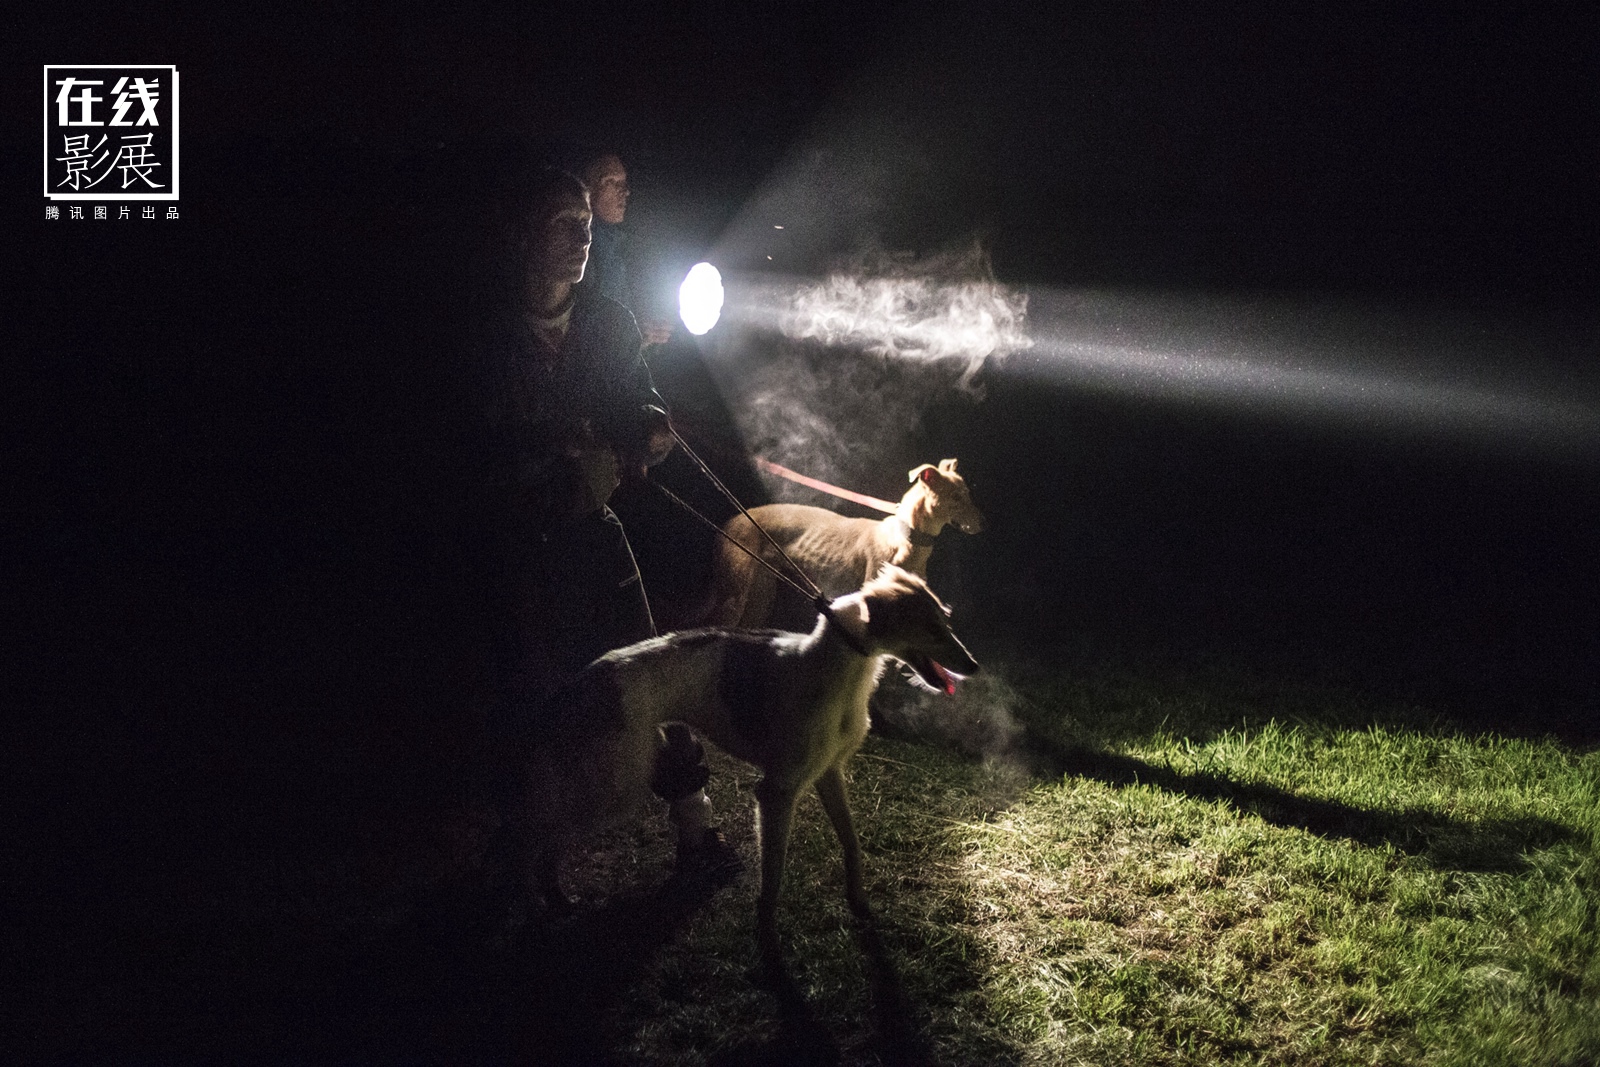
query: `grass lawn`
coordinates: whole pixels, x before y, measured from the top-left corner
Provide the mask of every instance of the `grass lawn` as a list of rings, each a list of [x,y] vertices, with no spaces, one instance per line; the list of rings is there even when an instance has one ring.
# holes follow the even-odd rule
[[[845,909],[838,847],[814,797],[801,804],[780,916],[800,997],[778,998],[755,983],[753,770],[714,755],[713,798],[746,869],[728,883],[672,877],[672,835],[659,811],[594,842],[568,865],[567,887],[580,904],[567,915],[536,910],[509,932],[470,860],[484,826],[471,818],[432,837],[380,809],[349,830],[287,834],[282,851],[246,840],[196,879],[168,864],[92,899],[43,893],[72,943],[42,942],[55,964],[19,990],[38,1010],[13,1007],[19,1061],[98,1062],[776,1064],[1600,1064],[1600,752],[1541,738],[1464,731],[1417,708],[1378,706],[1347,694],[1212,673],[1074,666],[1021,658],[969,680],[955,698],[916,696],[895,680],[879,696],[879,726],[849,769],[877,922],[863,926]],[[82,881],[63,867],[61,894]]]
[[[844,909],[837,846],[814,799],[801,809],[782,912],[792,962],[807,1003],[785,1008],[754,986],[752,772],[719,761],[716,800],[748,871],[652,953],[606,1023],[614,1056],[627,1063],[761,1063],[788,1058],[851,1063],[1318,1064],[1435,1063],[1595,1064],[1600,1058],[1600,754],[1555,742],[1461,733],[1418,709],[1371,706],[1349,695],[1198,676],[1161,679],[1106,671],[1069,678],[1019,666],[975,678],[956,700],[902,698],[885,718],[943,740],[872,737],[851,767],[853,805],[866,848],[877,926],[862,929]],[[669,838],[661,821],[650,821],[597,852],[575,875],[583,891],[602,895],[659,880]]]

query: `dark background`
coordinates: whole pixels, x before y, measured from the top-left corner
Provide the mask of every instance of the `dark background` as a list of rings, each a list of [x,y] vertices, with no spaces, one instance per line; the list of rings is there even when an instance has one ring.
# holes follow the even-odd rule
[[[1577,6],[1235,5],[1204,13],[1145,5],[746,5],[477,9],[419,18],[63,9],[13,24],[25,60],[8,69],[7,143],[36,146],[38,67],[46,62],[175,62],[183,73],[183,218],[139,227],[43,222],[32,150],[8,156],[12,348],[4,565],[14,610],[11,882],[20,910],[4,955],[22,966],[9,1009],[46,1053],[189,1049],[203,986],[191,969],[202,943],[269,943],[270,924],[237,886],[239,856],[379,853],[458,804],[475,750],[492,584],[464,475],[474,457],[461,375],[468,261],[483,231],[484,192],[519,160],[613,147],[630,165],[633,225],[673,256],[754,248],[769,207],[796,221],[785,266],[801,270],[866,243],[927,252],[982,235],[1006,284],[1374,295],[1556,325],[1576,397],[1594,399],[1597,202],[1595,28]],[[1208,662],[1329,679],[1378,696],[1421,700],[1467,727],[1595,739],[1599,588],[1594,455],[1503,452],[1092,393],[997,368],[984,403],[941,406],[919,430],[931,455],[958,455],[992,521],[983,539],[943,544],[936,563],[986,651],[1089,647],[1113,659]]]

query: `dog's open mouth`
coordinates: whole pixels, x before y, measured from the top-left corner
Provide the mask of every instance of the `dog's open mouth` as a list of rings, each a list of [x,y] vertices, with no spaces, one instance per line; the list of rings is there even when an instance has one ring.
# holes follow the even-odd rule
[[[949,671],[929,656],[913,653],[908,656],[905,661],[919,679],[931,689],[950,695],[954,694],[960,676]]]

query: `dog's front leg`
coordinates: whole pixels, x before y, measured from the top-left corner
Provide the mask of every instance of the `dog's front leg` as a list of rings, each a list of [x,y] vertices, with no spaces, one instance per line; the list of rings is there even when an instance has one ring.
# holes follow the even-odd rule
[[[866,917],[870,915],[870,908],[863,889],[861,851],[848,804],[848,798],[840,764],[827,769],[816,783],[817,793],[839,839],[843,854],[847,902],[858,916]]]
[[[761,862],[761,881],[757,905],[757,937],[763,964],[771,976],[781,974],[783,970],[782,957],[778,934],[776,912],[782,882],[784,865],[798,794],[770,784],[770,780],[764,780],[756,786],[759,817],[759,838]]]

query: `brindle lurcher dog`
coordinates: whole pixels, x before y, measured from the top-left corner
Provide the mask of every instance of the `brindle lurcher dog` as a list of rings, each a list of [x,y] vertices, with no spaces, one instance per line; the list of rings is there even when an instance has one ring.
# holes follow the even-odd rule
[[[725,534],[785,573],[790,573],[781,556],[751,522],[753,518],[830,598],[855,590],[888,562],[924,578],[936,537],[949,524],[970,535],[983,531],[984,521],[957,466],[956,458],[918,466],[909,472],[910,487],[899,503],[897,512],[881,520],[847,517],[819,507],[787,504],[766,505],[750,509],[750,518],[738,514],[722,526]],[[787,629],[808,629],[815,620],[816,607],[779,586],[772,573],[746,551],[719,538],[712,576],[713,596],[708,624],[749,628],[771,626]]]
[[[956,675],[970,675],[979,667],[950,629],[949,611],[919,577],[889,564],[859,591],[835,600],[809,633],[701,629],[665,635],[610,652],[590,664],[560,701],[552,722],[525,723],[514,744],[519,773],[518,792],[505,811],[506,826],[524,845],[524,874],[552,903],[563,901],[557,866],[568,842],[626,818],[646,797],[661,722],[686,721],[720,748],[760,769],[763,777],[756,788],[761,866],[756,930],[763,963],[774,974],[783,971],[775,913],[795,808],[802,791],[814,786],[842,846],[847,900],[858,915],[870,913],[862,886],[861,851],[849,811],[843,768],[868,733],[868,702],[889,657],[900,659],[931,687],[953,693]]]

